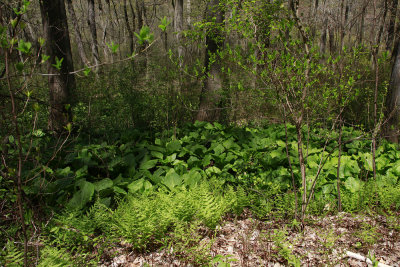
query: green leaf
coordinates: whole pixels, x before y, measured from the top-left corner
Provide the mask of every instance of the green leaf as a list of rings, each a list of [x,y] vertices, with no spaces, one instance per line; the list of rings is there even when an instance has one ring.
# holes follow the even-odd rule
[[[50,56],[43,54],[40,56],[42,57],[41,62],[41,64],[45,63],[50,57]]]
[[[143,170],[147,170],[152,168],[155,167],[158,162],[158,159],[153,159],[155,160],[149,160],[141,163],[143,164],[140,165],[140,169]]]
[[[127,187],[130,193],[134,193],[139,191],[143,188],[145,180],[142,178],[140,179],[135,181],[128,185],[128,187]]]
[[[87,76],[88,76],[91,71],[91,69],[87,66],[85,66],[85,69],[83,71],[84,75]]]
[[[352,177],[348,177],[350,178],[347,178],[345,182],[344,181],[345,188],[349,190],[350,192],[354,193],[360,190],[362,183],[359,179],[356,179]]]
[[[151,155],[154,157],[162,160],[164,156],[161,152],[155,151],[151,151]]]
[[[182,179],[179,174],[176,173],[174,169],[170,169],[167,173],[165,177],[162,182],[163,182],[163,184],[167,186],[167,188],[171,190],[175,187],[181,184],[182,183]]]
[[[64,59],[64,58],[59,59],[57,56],[55,59],[56,63],[51,65],[57,69],[57,70],[61,70],[62,63]]]
[[[15,68],[20,72],[22,72],[24,68],[24,63],[23,62],[19,62],[15,64]]]
[[[32,45],[30,42],[25,42],[24,40],[20,40],[18,44],[17,50],[18,50],[23,53],[28,54],[30,52]]]
[[[109,48],[114,55],[117,51],[119,47],[119,44],[115,44],[112,40],[111,44],[107,43],[106,43]]]
[[[95,189],[98,193],[99,192],[105,189],[111,188],[113,185],[113,181],[111,179],[107,178],[106,178],[104,179],[103,179],[95,183],[94,182]]]
[[[168,153],[178,152],[181,148],[181,144],[180,141],[176,140],[172,140],[174,141],[168,142],[166,146]]]
[[[82,209],[91,199],[93,195],[95,190],[95,186],[91,183],[86,181],[82,181],[80,185],[80,190],[76,192],[72,198],[67,205],[69,208],[78,209]]]
[[[114,193],[120,194],[122,195],[126,195],[127,193],[125,190],[118,186],[114,186],[113,189]]]
[[[219,144],[214,148],[215,155],[219,155],[225,151],[225,149],[223,145]]]
[[[182,177],[184,181],[184,184],[190,187],[193,187],[200,183],[202,177],[200,173],[199,172],[195,170],[191,170],[190,172],[183,175]]]
[[[161,24],[157,26],[163,31],[166,31],[167,26],[171,23],[168,21],[166,16],[164,16],[161,20]]]
[[[206,169],[205,171],[208,176],[212,175],[213,174],[220,174],[221,172],[221,171],[218,167],[214,166],[211,167]]]

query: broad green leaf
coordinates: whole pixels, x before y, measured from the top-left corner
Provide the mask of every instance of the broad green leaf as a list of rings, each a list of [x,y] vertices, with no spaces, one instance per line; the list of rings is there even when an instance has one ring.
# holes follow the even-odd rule
[[[345,188],[349,190],[350,192],[354,193],[360,190],[362,183],[359,179],[356,179],[352,177],[348,177],[344,183]]]
[[[216,166],[212,166],[212,167],[207,168],[205,171],[208,176],[209,176],[213,174],[220,174],[221,172],[221,170],[217,167]]]
[[[130,193],[134,193],[139,191],[143,188],[145,180],[142,178],[140,179],[135,181],[128,185],[128,187],[127,187]]]
[[[140,164],[140,169],[143,170],[147,170],[152,168],[155,167],[158,162],[158,159],[154,159],[156,160],[150,160],[142,162],[141,166]]]
[[[160,152],[156,151],[151,151],[151,155],[156,158],[161,159],[163,159],[164,155]]]
[[[94,182],[95,189],[98,193],[99,192],[105,189],[111,188],[113,185],[113,181],[111,179],[107,178],[106,178],[104,179],[103,179],[95,183]]]
[[[183,175],[183,179],[185,184],[186,185],[190,187],[194,187],[196,185],[200,183],[202,177],[200,173],[194,170],[191,170],[190,172]]]
[[[75,209],[80,209],[84,207],[91,199],[93,195],[95,190],[95,186],[91,183],[86,181],[83,181],[80,186],[80,190],[76,192],[68,204],[68,207]]]
[[[219,144],[213,149],[216,155],[219,155],[225,151],[225,149],[223,145]]]
[[[24,40],[20,40],[18,44],[17,50],[19,50],[21,52],[26,54],[30,52],[32,45],[30,42],[25,42]]]
[[[124,195],[128,194],[127,193],[125,190],[118,186],[114,186],[113,189],[114,192],[118,194]]]
[[[179,140],[174,140],[172,141],[168,143],[167,143],[166,147],[168,152],[170,153],[177,152],[181,149],[181,144]]]
[[[164,186],[165,185],[171,190],[175,187],[181,184],[182,183],[182,179],[179,174],[176,173],[174,169],[170,169],[167,173],[165,177],[162,182],[163,182]]]

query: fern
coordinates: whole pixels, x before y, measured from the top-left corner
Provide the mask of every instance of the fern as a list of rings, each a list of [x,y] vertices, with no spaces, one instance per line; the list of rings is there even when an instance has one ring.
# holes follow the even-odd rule
[[[69,266],[73,266],[73,259],[71,255],[64,249],[59,249],[51,247],[45,247],[45,248],[41,250],[41,256],[40,261],[38,265],[38,267],[46,267],[50,266],[55,267]]]
[[[0,254],[0,265],[9,266],[21,266],[23,265],[24,257],[23,252],[16,247],[13,242],[9,241],[8,241],[2,254]]]

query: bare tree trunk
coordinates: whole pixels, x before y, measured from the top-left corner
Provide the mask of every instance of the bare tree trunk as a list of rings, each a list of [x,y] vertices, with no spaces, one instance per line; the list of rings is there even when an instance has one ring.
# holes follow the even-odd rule
[[[222,25],[224,17],[223,11],[219,8],[219,0],[212,0],[207,4],[206,16],[206,20],[211,22],[215,17],[215,23],[213,31],[208,31],[206,38],[205,68],[207,69],[206,77],[203,86],[200,98],[199,109],[196,119],[200,121],[216,121],[220,118],[220,113],[218,109],[221,99],[222,82],[220,61],[218,57],[217,52],[222,44],[222,33],[217,28]]]
[[[398,5],[398,0],[391,0],[390,12],[390,16],[389,23],[387,31],[388,35],[387,37],[386,48],[389,51],[393,50],[392,49],[394,39],[394,35],[396,18],[397,11]]]
[[[178,50],[179,65],[182,66],[183,49],[180,36],[181,36],[181,32],[183,29],[183,0],[177,0],[175,1],[174,14],[174,30],[176,33],[176,40],[178,48],[177,50]]]
[[[333,27],[328,27],[329,43],[329,50],[331,55],[333,55],[335,52],[336,51],[335,40],[334,30]]]
[[[400,103],[400,52],[399,54],[400,46],[400,41],[399,43],[396,52],[389,85],[388,91],[386,99],[385,114],[388,121],[385,131],[386,138],[390,141],[398,143],[399,139],[398,140],[399,134],[399,119],[400,113],[399,109]]]
[[[137,28],[137,32],[141,31],[140,30],[145,24],[146,11],[145,9],[144,0],[137,0],[136,3],[136,13],[137,23],[136,21]],[[147,68],[147,55],[141,55],[138,59],[138,67],[137,72],[140,73],[146,73],[146,77],[148,77]],[[143,44],[139,46],[139,51],[141,51],[145,48],[145,44]]]
[[[79,28],[78,21],[77,17],[76,16],[72,2],[72,0],[67,0],[68,9],[71,19],[72,24],[74,28],[76,41],[78,52],[81,60],[84,65],[88,65],[90,63],[89,62],[86,55],[82,39],[82,36]]]
[[[383,14],[381,17],[380,23],[377,35],[376,34],[375,47],[375,51],[372,53],[377,56],[378,55],[380,46],[381,38],[383,31],[387,14],[388,9],[388,5],[387,0],[385,0],[384,3],[384,7]],[[372,61],[374,65],[376,61],[373,59]]]
[[[339,53],[340,51],[340,54],[343,49],[344,43],[344,39],[345,39],[349,14],[349,5],[348,1],[344,0],[342,0],[341,5],[341,17],[340,34]],[[344,14],[343,12],[344,10]]]
[[[88,24],[89,26],[92,39],[92,51],[95,65],[98,65],[100,61],[99,54],[98,46],[97,31],[96,26],[95,9],[94,0],[88,0]],[[97,67],[95,70],[97,71]]]
[[[49,76],[50,102],[49,130],[50,129],[58,133],[65,131],[64,127],[72,121],[71,110],[70,106],[71,102],[71,94],[75,89],[75,80],[74,75],[68,73],[73,72],[73,65],[67,20],[64,0],[41,0],[40,5],[44,30],[47,41],[47,52],[50,57],[48,67],[49,74],[56,74]],[[63,58],[61,66],[57,69],[54,65]]]
[[[359,27],[358,42],[360,44],[362,44],[364,35],[365,19],[366,8],[367,6],[364,2],[362,7],[360,23]]]
[[[323,56],[326,52],[327,35],[328,27],[328,18],[325,18],[324,25],[321,35],[320,48],[320,52]]]
[[[130,25],[127,9],[127,0],[123,0],[123,3],[124,17],[127,29],[129,37],[129,54],[132,54],[134,50],[134,44],[133,40],[134,36],[133,31]]]
[[[190,28],[191,25],[191,0],[187,0],[187,23]]]

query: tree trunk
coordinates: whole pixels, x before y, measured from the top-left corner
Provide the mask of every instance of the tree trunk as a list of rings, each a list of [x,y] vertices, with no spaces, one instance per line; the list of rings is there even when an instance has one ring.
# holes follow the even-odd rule
[[[207,32],[206,39],[205,67],[207,71],[200,98],[199,110],[197,114],[196,119],[200,121],[219,121],[220,113],[218,109],[221,99],[222,82],[220,60],[218,57],[217,52],[222,44],[222,32],[217,28],[222,26],[224,15],[222,11],[219,7],[219,0],[212,0],[207,4],[206,16],[206,20],[210,22],[215,18],[215,25],[213,25],[214,29]]]
[[[78,21],[77,17],[76,16],[72,2],[72,0],[67,0],[68,9],[71,19],[72,24],[74,28],[77,47],[79,55],[81,60],[84,65],[88,65],[90,63],[89,62],[86,55],[82,39],[82,36],[79,28]]]
[[[174,14],[174,30],[176,33],[176,40],[178,48],[178,53],[179,63],[181,67],[182,65],[183,49],[180,36],[181,36],[181,32],[183,29],[183,0],[177,0],[175,1]]]
[[[376,36],[375,45],[375,49],[373,53],[372,58],[373,65],[375,65],[375,60],[373,60],[373,55],[377,55],[376,56],[379,54],[379,50],[381,41],[381,37],[383,32],[384,27],[388,9],[388,5],[387,0],[385,0],[384,3],[384,8],[382,16],[380,22],[377,35]]]
[[[392,49],[394,37],[395,26],[397,9],[398,5],[398,0],[393,0],[391,1],[390,12],[390,16],[388,28],[388,35],[386,45],[386,49],[389,51],[393,50]]]
[[[400,47],[400,41],[398,45],[393,66],[387,95],[386,100],[386,105],[385,114],[388,121],[385,131],[386,138],[390,141],[398,143],[399,131],[399,119],[400,113],[399,109],[400,103],[400,55],[399,51]]]
[[[358,44],[362,44],[363,40],[364,30],[365,23],[365,19],[366,7],[367,7],[365,3],[363,3],[363,7],[362,7],[360,23],[359,27]]]
[[[129,18],[127,10],[127,0],[123,0],[123,3],[124,17],[127,29],[129,37],[129,54],[132,54],[134,50],[134,36],[133,31],[130,25]]]
[[[63,132],[66,125],[72,121],[71,110],[70,106],[71,102],[71,94],[75,89],[75,79],[73,74],[69,73],[73,71],[73,65],[67,20],[64,0],[41,0],[40,4],[43,26],[47,41],[47,53],[50,57],[48,64],[48,70],[49,74],[54,74],[49,76],[50,104],[49,129],[59,133]],[[59,70],[53,64],[62,59],[63,60]]]
[[[94,0],[88,0],[88,24],[89,26],[92,39],[92,51],[95,65],[98,65],[100,60],[99,59],[98,41],[97,36],[96,22],[95,13],[95,9]],[[97,71],[97,68],[94,69]]]
[[[136,3],[136,16],[137,20],[136,24],[137,26],[137,30],[135,31],[139,32],[144,25],[146,13],[145,10],[144,0],[137,0]],[[142,55],[137,58],[138,65],[137,72],[140,73],[145,73],[145,71],[147,75],[147,57],[146,55]],[[143,50],[145,48],[145,44],[143,44],[139,46],[139,52]]]
[[[190,28],[191,22],[191,0],[187,0],[187,23],[189,28]]]
[[[321,34],[320,48],[320,52],[323,56],[326,52],[327,35],[328,27],[328,20],[329,19],[325,18],[323,30]]]

